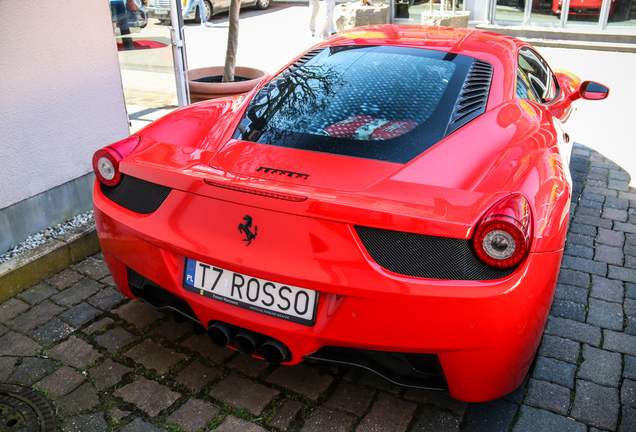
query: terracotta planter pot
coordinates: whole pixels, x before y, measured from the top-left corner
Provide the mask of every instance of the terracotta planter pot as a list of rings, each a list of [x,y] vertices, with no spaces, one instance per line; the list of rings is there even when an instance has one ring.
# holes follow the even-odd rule
[[[218,67],[212,67],[200,68],[188,70],[188,83],[190,91],[191,103],[217,98],[246,93],[252,90],[264,77],[268,75],[265,71],[255,68],[236,66],[234,75],[249,78],[249,80],[228,83],[218,82],[198,82],[193,80],[211,76],[218,76],[223,74],[223,67]]]

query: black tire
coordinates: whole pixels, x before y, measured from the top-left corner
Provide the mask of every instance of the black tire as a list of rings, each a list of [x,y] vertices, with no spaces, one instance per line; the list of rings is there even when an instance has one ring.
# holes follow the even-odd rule
[[[209,0],[204,0],[205,10],[206,21],[210,21],[213,15],[213,6],[211,1]]]
[[[257,0],[255,6],[256,9],[263,10],[268,8],[270,4],[270,0]]]

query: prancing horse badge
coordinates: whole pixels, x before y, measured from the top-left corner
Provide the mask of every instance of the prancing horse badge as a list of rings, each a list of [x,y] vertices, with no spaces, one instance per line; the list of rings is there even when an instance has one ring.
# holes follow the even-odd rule
[[[252,241],[257,235],[257,226],[254,227],[254,233],[251,229],[252,225],[252,216],[246,215],[243,219],[243,223],[239,224],[238,229],[239,231],[244,233],[246,237],[243,241],[246,241],[248,247]]]

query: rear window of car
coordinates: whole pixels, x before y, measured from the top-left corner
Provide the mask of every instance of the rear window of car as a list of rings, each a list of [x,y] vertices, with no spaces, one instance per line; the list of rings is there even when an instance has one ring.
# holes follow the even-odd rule
[[[445,136],[463,84],[474,59],[460,55],[424,49],[386,46],[346,46],[327,48],[314,53],[312,57],[275,78],[254,96],[233,138],[273,145],[401,163],[406,163],[433,145]]]

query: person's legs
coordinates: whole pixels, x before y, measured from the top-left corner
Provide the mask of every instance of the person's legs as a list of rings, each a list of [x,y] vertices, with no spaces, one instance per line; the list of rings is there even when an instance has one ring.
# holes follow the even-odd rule
[[[316,27],[316,21],[318,14],[320,6],[318,0],[309,0],[310,12],[310,16],[309,27],[312,37],[315,35]]]

